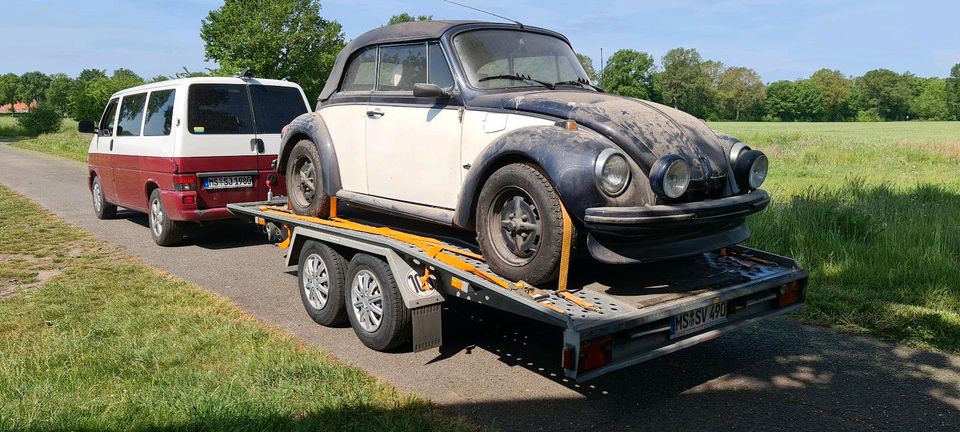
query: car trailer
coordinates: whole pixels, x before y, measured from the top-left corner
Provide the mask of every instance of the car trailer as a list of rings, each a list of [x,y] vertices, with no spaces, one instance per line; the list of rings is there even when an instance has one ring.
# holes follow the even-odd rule
[[[235,215],[263,226],[273,241],[286,251],[286,265],[297,265],[301,296],[308,295],[319,258],[328,270],[337,268],[329,254],[317,252],[322,245],[337,253],[352,271],[344,275],[341,288],[330,282],[326,300],[343,302],[355,331],[366,345],[375,349],[390,349],[397,344],[365,337],[371,324],[389,324],[395,341],[411,341],[414,352],[441,346],[442,340],[441,302],[454,298],[477,303],[564,328],[563,344],[557,352],[566,376],[580,382],[716,338],[728,331],[799,309],[804,303],[808,274],[792,259],[746,247],[736,246],[684,259],[649,264],[612,266],[593,263],[568,275],[571,248],[569,230],[565,229],[561,273],[557,286],[539,287],[503,279],[492,272],[477,252],[442,237],[413,233],[397,227],[360,222],[338,216],[336,198],[332,198],[330,218],[298,216],[288,209],[285,198],[272,201],[227,205]],[[370,303],[362,297],[372,275],[382,298],[399,295],[403,302],[401,310],[388,310],[381,301],[380,323],[369,315]],[[316,319],[320,323],[333,323],[334,318]]]

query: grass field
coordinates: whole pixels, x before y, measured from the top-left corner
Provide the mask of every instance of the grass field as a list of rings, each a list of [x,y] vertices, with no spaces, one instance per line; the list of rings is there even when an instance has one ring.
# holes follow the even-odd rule
[[[738,137],[771,156],[771,173],[765,186],[774,196],[774,204],[766,211],[750,219],[753,235],[748,244],[797,258],[812,273],[807,306],[799,315],[803,320],[857,333],[870,333],[916,346],[960,352],[960,122],[912,122],[904,123],[715,123],[710,126]]]
[[[17,122],[17,119],[11,115],[0,115],[0,138],[11,138],[23,136],[26,133],[20,127]]]
[[[34,138],[20,140],[11,145],[16,147],[51,154],[83,162],[87,162],[87,152],[92,136],[91,134],[82,134],[77,131],[77,122],[66,118],[57,133],[43,134]]]
[[[224,299],[158,271],[70,225],[0,185],[0,425],[0,430],[380,430],[466,430],[465,426],[440,415],[429,402],[399,393],[355,368],[341,364],[324,353],[305,347],[291,336],[260,324]]]

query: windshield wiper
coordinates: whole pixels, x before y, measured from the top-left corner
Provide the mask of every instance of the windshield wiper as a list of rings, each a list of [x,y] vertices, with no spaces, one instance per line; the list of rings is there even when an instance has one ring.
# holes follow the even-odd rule
[[[551,90],[555,88],[554,84],[543,81],[538,80],[525,76],[519,74],[511,75],[505,74],[497,75],[480,78],[477,82],[483,82],[496,79],[506,79],[520,81],[527,81],[536,83]]]
[[[605,92],[602,88],[592,84],[587,80],[580,78],[582,79],[574,80],[562,81],[551,84],[555,87],[557,86],[568,85],[576,85],[582,87],[589,87],[599,92]]]

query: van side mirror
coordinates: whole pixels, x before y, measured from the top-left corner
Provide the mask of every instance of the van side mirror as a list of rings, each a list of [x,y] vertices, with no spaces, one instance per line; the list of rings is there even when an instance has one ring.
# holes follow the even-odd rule
[[[97,133],[97,130],[95,126],[93,121],[87,120],[83,120],[78,122],[78,132],[83,133]]]
[[[447,99],[452,95],[442,88],[434,84],[424,83],[414,83],[413,96],[420,98]]]

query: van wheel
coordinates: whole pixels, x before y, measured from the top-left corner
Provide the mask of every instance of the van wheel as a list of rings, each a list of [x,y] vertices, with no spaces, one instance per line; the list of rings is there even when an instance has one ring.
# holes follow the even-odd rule
[[[494,272],[514,281],[522,280],[531,284],[541,284],[558,278],[562,244],[563,216],[559,197],[549,180],[534,166],[527,164],[512,164],[503,167],[493,173],[485,183],[479,195],[476,217],[478,241],[485,260]]]
[[[388,351],[410,340],[412,334],[410,310],[404,305],[399,289],[388,264],[383,260],[367,254],[356,254],[350,262],[348,269],[349,294],[345,296],[347,315],[356,334],[364,345],[378,351]]]
[[[159,189],[155,189],[150,195],[148,210],[149,224],[152,237],[156,244],[163,246],[172,246],[178,244],[182,239],[182,224],[168,218],[161,202]]]
[[[287,163],[286,180],[288,200],[293,211],[299,215],[322,217],[328,217],[330,210],[330,201],[328,196],[324,193],[319,152],[314,143],[308,140],[301,140],[292,149]]]
[[[331,326],[341,324],[347,320],[344,293],[346,266],[343,256],[326,245],[309,239],[304,245],[300,253],[298,268],[299,289],[301,299],[307,313],[316,323],[326,326]]]
[[[93,180],[92,191],[92,197],[94,210],[97,218],[102,220],[107,219],[111,219],[116,216],[117,206],[109,203],[104,196],[103,189],[98,176],[95,176]]]

